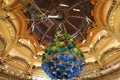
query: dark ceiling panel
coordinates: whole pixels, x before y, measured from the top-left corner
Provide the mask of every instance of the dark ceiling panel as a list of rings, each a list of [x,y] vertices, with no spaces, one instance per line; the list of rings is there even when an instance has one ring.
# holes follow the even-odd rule
[[[42,43],[46,43],[44,41],[50,42],[46,40],[48,40],[52,41],[54,37],[54,35],[59,24],[63,24],[65,27],[68,33],[73,36],[74,35],[78,32],[80,34],[75,36],[77,37],[74,37],[75,40],[80,41],[81,41],[86,38],[87,34],[86,33],[87,29],[90,28],[88,29],[92,28],[92,25],[91,25],[94,21],[92,16],[91,15],[91,11],[93,7],[93,5],[91,5],[89,0],[34,0],[35,3],[42,12],[46,17],[46,20],[50,20],[55,24],[51,26],[48,26],[44,24],[46,23],[40,24],[39,23],[39,28],[37,24],[37,26],[34,27],[36,27],[35,32],[39,32],[37,34]],[[57,16],[57,18],[54,18],[54,16]],[[42,14],[37,14],[40,15]],[[48,17],[51,16],[53,17]],[[42,37],[39,37],[40,36]],[[50,39],[47,39],[48,38]]]

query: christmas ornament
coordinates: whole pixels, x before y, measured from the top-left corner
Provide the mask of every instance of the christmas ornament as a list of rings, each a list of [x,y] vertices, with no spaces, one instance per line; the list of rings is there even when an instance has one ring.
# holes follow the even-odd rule
[[[70,35],[66,32],[60,29],[58,29],[55,35],[55,37],[54,41],[49,44],[51,45],[47,47],[44,51],[45,52],[42,56],[42,68],[46,73],[47,75],[53,79],[72,79],[74,77],[79,76],[82,70],[84,69],[85,65],[85,59],[84,55],[83,55],[81,50],[78,48],[76,46],[73,40]]]

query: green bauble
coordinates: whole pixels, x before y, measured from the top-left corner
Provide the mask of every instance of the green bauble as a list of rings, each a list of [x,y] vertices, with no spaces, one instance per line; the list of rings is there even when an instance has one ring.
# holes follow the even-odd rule
[[[60,47],[56,46],[56,50],[59,50],[59,48]]]
[[[82,54],[78,52],[77,51],[76,55],[79,56]]]
[[[82,53],[82,51],[83,50],[79,49],[79,53]]]
[[[50,50],[48,51],[52,50],[52,46],[49,46],[48,50]]]
[[[67,51],[71,54],[74,52],[71,50]]]
[[[56,50],[56,46],[53,46],[52,49],[53,50],[55,51]]]
[[[51,42],[50,46],[54,46],[55,44],[55,42]]]
[[[85,60],[85,56],[82,54],[81,53],[81,57]]]
[[[68,48],[64,48],[64,52],[67,52],[68,50]]]
[[[58,41],[61,41],[59,42],[63,41],[63,38],[58,37]]]
[[[76,45],[73,41],[72,43],[72,46],[75,47],[76,47]]]
[[[58,41],[55,41],[55,43],[56,45],[61,43],[59,42],[61,41],[56,40]]]
[[[64,34],[65,39],[67,39],[67,40],[71,38],[71,36],[67,33]]]
[[[49,51],[46,47],[46,49],[44,49],[44,52],[47,53]]]
[[[71,42],[67,42],[67,46],[71,46],[71,48],[77,47],[74,45],[75,44]]]
[[[74,48],[73,51],[76,53],[79,51],[78,48]]]
[[[65,43],[67,44],[67,46],[71,45],[73,43],[70,42]]]
[[[48,54],[51,55],[49,54],[55,55],[55,51],[51,50],[50,50]]]
[[[42,61],[46,60],[45,59],[45,54],[42,54]]]
[[[64,50],[61,48],[58,50],[58,53],[63,53]]]
[[[60,42],[58,41],[54,42],[56,43],[56,46],[60,46]]]
[[[73,39],[71,38],[68,40],[71,42],[73,42]]]
[[[59,45],[59,47],[58,45],[59,49],[63,49],[63,46]]]
[[[56,39],[55,37],[54,42],[58,41],[57,37]]]

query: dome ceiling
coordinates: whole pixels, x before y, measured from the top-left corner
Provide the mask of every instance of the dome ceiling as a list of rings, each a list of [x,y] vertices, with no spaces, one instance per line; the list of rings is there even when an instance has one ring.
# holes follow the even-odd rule
[[[61,25],[64,26],[68,33],[71,34],[72,37],[75,38],[76,41],[82,41],[86,39],[87,35],[87,33],[86,33],[88,29],[92,28],[93,18],[91,15],[91,11],[93,7],[89,0],[72,0],[45,0],[47,1],[34,0],[33,3],[30,4],[30,3],[26,5],[30,13],[32,19],[40,19],[31,23],[33,24],[34,28],[34,31],[38,36],[40,40],[43,44],[47,43],[53,40],[55,32],[56,32],[56,28]],[[50,3],[52,4],[49,4]]]
[[[119,60],[120,54],[119,55],[120,47],[120,30],[119,23],[120,25],[119,19],[120,15],[119,10],[120,12],[120,5],[119,7],[120,1],[118,0],[18,0],[20,1],[14,0],[0,0],[0,53],[0,79],[3,79],[1,75],[5,77],[4,78],[14,80],[10,77],[12,76],[15,80],[22,79],[28,79],[33,78],[30,76],[39,77],[44,77],[48,78],[46,74],[42,71],[41,66],[41,56],[44,52],[44,48],[47,46],[43,44],[47,44],[50,42],[54,39],[54,35],[57,28],[57,27],[61,25],[64,26],[68,33],[73,37],[76,42],[77,46],[82,50],[86,58],[86,67],[83,71],[80,77],[76,77],[75,79],[95,79],[109,80],[113,78],[114,77],[119,76],[119,67],[120,58]],[[104,76],[109,76],[109,78],[107,77]]]

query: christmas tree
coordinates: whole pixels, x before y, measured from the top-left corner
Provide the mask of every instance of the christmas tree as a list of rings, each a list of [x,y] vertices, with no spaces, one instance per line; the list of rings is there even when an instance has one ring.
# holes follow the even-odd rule
[[[76,76],[80,76],[79,75],[85,66],[85,59],[84,55],[83,55],[81,50],[78,48],[77,47],[73,39],[74,38],[71,38],[70,34],[69,34],[65,31],[63,31],[63,30],[59,28],[56,33],[55,36],[54,41],[50,43],[50,45],[43,51],[45,52],[42,56],[42,68],[48,75],[50,77],[53,79],[71,79]]]

